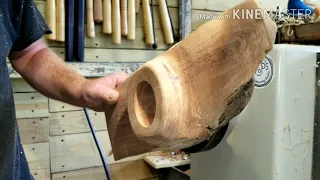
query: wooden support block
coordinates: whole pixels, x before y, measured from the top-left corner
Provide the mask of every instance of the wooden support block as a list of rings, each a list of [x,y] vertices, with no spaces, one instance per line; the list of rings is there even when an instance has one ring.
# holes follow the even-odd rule
[[[171,152],[164,152],[162,153],[149,155],[144,157],[144,160],[154,168],[156,169],[167,168],[173,167],[186,165],[191,164],[191,161],[190,156],[184,153],[179,153],[172,155]]]
[[[36,143],[49,142],[49,119],[47,118],[38,118],[34,119],[18,119],[18,124],[21,140],[22,144],[29,144]]]
[[[138,160],[136,161],[132,161],[110,165],[109,168],[111,175],[112,179],[117,180],[146,180],[150,178],[155,178],[157,175],[154,169],[149,166],[142,160]],[[75,179],[80,180],[84,180],[91,179],[93,176],[95,180],[107,180],[103,167],[93,167],[95,168],[82,169],[73,171],[58,173],[53,174],[53,180],[73,180]]]
[[[91,132],[85,115],[83,110],[79,111],[62,112],[56,113],[51,113],[50,122],[50,135],[53,136],[59,135],[74,134],[87,132]],[[89,110],[89,115],[92,121],[95,131],[103,131],[107,130],[107,128],[104,114],[100,112],[95,112],[91,110]]]
[[[171,48],[165,53],[146,63],[135,72],[118,87],[120,98],[113,110],[106,109],[106,114],[108,129],[115,158],[119,159],[140,153],[147,152],[153,149],[166,149],[170,150],[187,148],[208,139],[220,128],[226,125],[230,120],[241,112],[250,100],[253,90],[253,76],[265,56],[272,49],[278,27],[270,17],[263,19],[226,19],[209,21],[200,27],[186,38]],[[255,0],[247,0],[223,13],[233,18],[233,13],[245,9],[253,9],[253,13],[262,8]],[[142,151],[137,152],[137,148],[128,147],[138,147]],[[120,141],[123,148],[120,148]]]
[[[75,106],[65,103],[55,100],[51,99],[49,99],[49,109],[51,113],[54,112],[60,112],[71,111],[82,110],[82,108],[80,107]]]
[[[60,136],[50,136],[50,149],[51,165],[51,169],[52,173],[62,172],[74,170],[99,166],[102,166],[102,162],[99,155],[97,148],[91,133],[83,133],[79,134],[76,134]],[[134,160],[143,159],[144,155],[134,156],[129,158],[123,159],[120,161],[115,161],[112,152],[109,137],[107,131],[100,131],[96,133],[97,137],[105,156],[106,160],[109,164],[114,164]]]
[[[24,150],[29,166],[31,173],[34,177],[37,180],[47,180],[51,179],[50,170],[50,165],[49,146],[49,142],[45,143],[40,143],[23,145]]]
[[[15,93],[14,95],[16,114],[17,119],[27,118],[50,117],[48,103],[48,98],[47,98],[39,93]]]

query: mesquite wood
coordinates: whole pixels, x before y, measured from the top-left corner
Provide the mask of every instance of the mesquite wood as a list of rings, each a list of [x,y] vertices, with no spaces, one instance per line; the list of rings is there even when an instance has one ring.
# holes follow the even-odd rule
[[[277,29],[276,24],[267,16],[265,19],[228,19],[212,20],[203,25],[183,40],[161,55],[146,63],[135,72],[122,84],[118,88],[120,95],[120,99],[115,107],[106,111],[107,124],[115,159],[119,159],[157,149],[181,149],[189,147],[209,138],[219,127],[223,126],[242,111],[250,99],[253,89],[252,78],[259,65],[272,47]],[[261,9],[260,5],[254,0],[248,0],[223,13],[233,17],[233,9]]]

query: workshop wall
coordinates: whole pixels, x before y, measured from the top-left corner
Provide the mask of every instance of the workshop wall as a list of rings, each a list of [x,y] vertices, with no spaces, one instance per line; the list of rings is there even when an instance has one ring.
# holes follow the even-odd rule
[[[44,180],[51,179],[55,180],[70,179],[75,179],[82,180],[91,179],[106,180],[102,164],[83,111],[81,108],[62,103],[45,97],[33,89],[23,80],[15,77],[12,81],[16,106],[16,112],[23,145],[32,173],[36,180]],[[91,39],[85,38],[85,62],[145,62],[152,59],[166,50],[170,47],[164,43],[158,10],[156,5],[155,14],[155,21],[156,35],[158,46],[158,50],[153,50],[147,47],[144,42],[143,21],[142,9],[137,16],[136,29],[136,41],[129,41],[122,37],[122,44],[118,45],[112,44],[111,36],[102,34],[102,29],[101,25],[95,25],[96,37]],[[117,162],[114,161],[111,147],[108,135],[104,114],[90,111],[91,116],[100,142],[108,162],[114,179],[129,180],[157,179],[156,172],[142,160],[142,156],[131,157]],[[233,6],[242,1],[240,0],[225,1],[223,0],[193,0],[192,30],[195,30],[208,20],[200,20],[200,13],[213,14],[219,14],[224,10]],[[177,0],[168,0],[174,28],[176,33],[178,33],[178,15]],[[278,4],[283,7],[286,7],[286,1],[282,0],[263,0],[262,3],[266,8],[275,9]],[[64,44],[45,40],[60,57],[64,58]],[[36,1],[37,6],[45,16],[45,1]]]

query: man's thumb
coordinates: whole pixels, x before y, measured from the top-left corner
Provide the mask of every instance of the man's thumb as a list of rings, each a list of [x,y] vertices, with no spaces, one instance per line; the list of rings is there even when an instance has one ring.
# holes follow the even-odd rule
[[[106,99],[107,103],[112,104],[114,104],[118,101],[119,97],[119,92],[113,89],[109,89],[106,93]]]

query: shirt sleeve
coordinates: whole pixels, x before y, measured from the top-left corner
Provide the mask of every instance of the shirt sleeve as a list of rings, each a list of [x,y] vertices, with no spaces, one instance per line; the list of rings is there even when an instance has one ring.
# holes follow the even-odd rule
[[[43,35],[52,33],[50,29],[46,23],[43,17],[39,11],[33,0],[25,0],[23,3],[23,9],[21,17],[21,23],[20,28],[18,32],[18,36],[12,47],[11,51],[20,51],[26,48],[30,45],[43,37]]]

